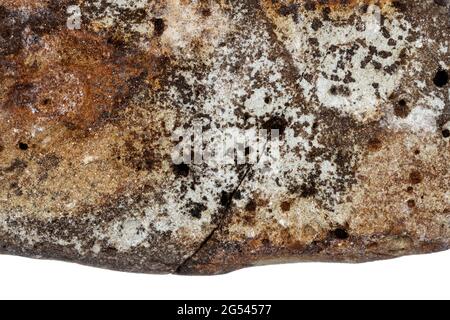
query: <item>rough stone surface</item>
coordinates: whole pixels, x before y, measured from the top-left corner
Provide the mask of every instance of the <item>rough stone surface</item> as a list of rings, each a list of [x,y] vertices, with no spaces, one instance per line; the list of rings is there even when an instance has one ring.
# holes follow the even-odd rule
[[[304,261],[360,262],[449,249],[450,242],[450,87],[448,83],[450,8],[448,0],[402,0],[396,1],[340,0],[0,0],[0,253],[48,259],[58,259],[126,271],[154,273],[215,274],[259,264]],[[242,165],[172,164],[171,153],[176,144],[171,135],[178,129],[190,127],[201,120],[212,141],[227,129],[272,128],[282,132],[283,152],[275,170],[265,170],[264,162]]]

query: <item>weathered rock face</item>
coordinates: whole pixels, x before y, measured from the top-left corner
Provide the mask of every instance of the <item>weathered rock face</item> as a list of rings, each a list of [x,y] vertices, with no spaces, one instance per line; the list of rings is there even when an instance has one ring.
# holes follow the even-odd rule
[[[0,0],[0,253],[67,260],[90,265],[136,272],[194,274],[215,274],[253,265],[294,261],[330,261],[359,262],[448,249],[450,244],[450,121],[449,50],[450,6],[447,0],[356,1],[246,0]],[[278,156],[267,161],[247,161],[174,163],[173,154],[180,142],[174,135],[190,141],[191,134],[178,134],[199,124],[204,137],[202,146],[220,143],[223,133],[240,130],[277,129],[280,135]],[[248,157],[254,146],[243,144]],[[262,141],[264,150],[271,140]]]

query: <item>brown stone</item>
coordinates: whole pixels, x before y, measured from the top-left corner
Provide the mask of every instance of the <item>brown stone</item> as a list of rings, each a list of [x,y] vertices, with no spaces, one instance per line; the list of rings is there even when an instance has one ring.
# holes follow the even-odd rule
[[[0,253],[68,261],[131,272],[193,274],[217,274],[260,264],[307,261],[360,262],[447,250],[450,243],[450,106],[448,74],[450,68],[449,1],[309,1],[291,0],[191,1],[187,0],[137,1],[0,0]],[[233,161],[215,163],[195,159],[199,151],[187,149],[196,161],[185,163],[175,161],[176,149],[196,135],[194,127],[203,131],[203,147],[222,141],[224,132],[241,139],[243,132],[269,131],[258,143],[239,144],[245,164],[231,153]],[[271,141],[279,136],[280,152],[276,158],[257,157],[251,160],[257,149],[275,148]]]

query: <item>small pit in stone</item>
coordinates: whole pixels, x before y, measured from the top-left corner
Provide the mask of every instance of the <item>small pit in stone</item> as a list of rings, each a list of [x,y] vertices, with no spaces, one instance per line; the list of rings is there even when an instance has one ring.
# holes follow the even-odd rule
[[[397,117],[402,118],[407,118],[410,112],[410,110],[407,104],[406,100],[402,99],[398,101],[398,102],[394,107],[394,113]]]
[[[449,138],[450,136],[450,131],[449,129],[446,129],[442,130],[442,136],[445,138]]]
[[[343,228],[338,228],[332,231],[332,236],[337,239],[341,240],[345,240],[349,238],[349,235],[347,230]]]
[[[434,84],[438,87],[441,88],[447,85],[449,81],[449,77],[448,72],[449,71],[440,69],[441,70],[438,70],[433,80]]]
[[[227,207],[229,204],[231,200],[231,196],[230,193],[226,192],[227,191],[223,191],[221,192],[220,201],[220,205],[224,207]]]
[[[163,19],[161,18],[154,18],[152,22],[153,22],[154,28],[154,35],[158,37],[162,36],[165,30],[165,23]]]
[[[25,151],[29,149],[29,147],[27,143],[19,142],[18,147],[20,150]]]
[[[281,203],[281,209],[283,212],[287,212],[290,211],[291,207],[291,203],[289,201],[285,201]]]
[[[416,185],[422,183],[423,179],[423,178],[422,174],[418,171],[415,170],[411,172],[409,178],[411,184]]]
[[[51,99],[49,98],[44,98],[46,99],[42,100],[42,105],[47,106],[51,104]]]

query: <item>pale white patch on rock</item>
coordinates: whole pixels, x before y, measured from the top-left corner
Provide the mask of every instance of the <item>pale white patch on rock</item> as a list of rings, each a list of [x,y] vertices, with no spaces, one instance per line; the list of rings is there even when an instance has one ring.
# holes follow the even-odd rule
[[[371,5],[367,13],[359,16],[362,21],[350,24],[344,23],[338,24],[334,21],[325,21],[319,16],[306,12],[302,12],[302,23],[296,24],[291,17],[287,17],[278,24],[282,27],[277,31],[280,39],[287,37],[289,41],[284,41],[288,50],[292,55],[300,74],[310,74],[314,77],[312,81],[302,79],[300,84],[304,90],[304,94],[308,101],[317,101],[324,107],[337,109],[345,113],[350,114],[361,120],[370,119],[379,115],[378,108],[381,102],[386,100],[398,86],[403,74],[402,69],[387,75],[384,69],[389,67],[399,60],[405,49],[410,55],[415,50],[406,40],[412,29],[411,25],[399,15],[384,21],[384,26],[398,40],[395,47],[388,45],[388,41],[380,30],[373,28],[375,7]],[[322,26],[316,30],[311,29],[315,17],[321,20]],[[345,86],[345,94],[336,89],[333,93],[333,87]],[[339,20],[345,22],[346,14],[339,12]],[[309,42],[311,38],[316,39],[318,45],[313,45]],[[370,61],[364,62],[369,55],[374,55]],[[374,54],[375,50],[382,55]]]
[[[96,253],[96,255],[100,253],[102,249],[100,244],[97,242],[92,246],[91,250],[95,255]]]
[[[87,165],[99,159],[98,158],[98,157],[90,155],[86,155],[83,160],[84,161],[82,161],[84,165]]]
[[[141,244],[145,240],[148,235],[146,230],[142,223],[142,221],[135,218],[128,218],[123,221],[118,221],[111,225],[108,231],[108,241],[116,248],[120,251],[126,251]]]
[[[81,29],[82,15],[80,7],[77,5],[72,5],[67,8],[67,14],[71,15],[67,18],[67,22],[66,24],[68,29],[71,30],[77,30]]]
[[[437,128],[437,119],[442,113],[445,107],[445,102],[432,93],[428,96],[423,97],[413,104],[414,106],[408,116],[404,119],[396,117],[391,114],[383,121],[384,125],[391,129],[398,130],[404,129],[420,134],[427,134],[436,132]]]
[[[227,33],[230,24],[227,18],[221,11],[219,4],[211,1],[211,15],[206,18],[202,18],[196,2],[188,3],[177,0],[168,0],[165,15],[170,18],[165,20],[166,25],[166,29],[163,34],[161,39],[162,43],[168,46],[177,53],[185,55],[187,59],[194,56],[196,51],[203,51],[207,54],[211,53],[218,45]],[[192,45],[196,41],[202,41],[204,46],[193,50]],[[204,39],[208,39],[208,43],[204,42]]]

